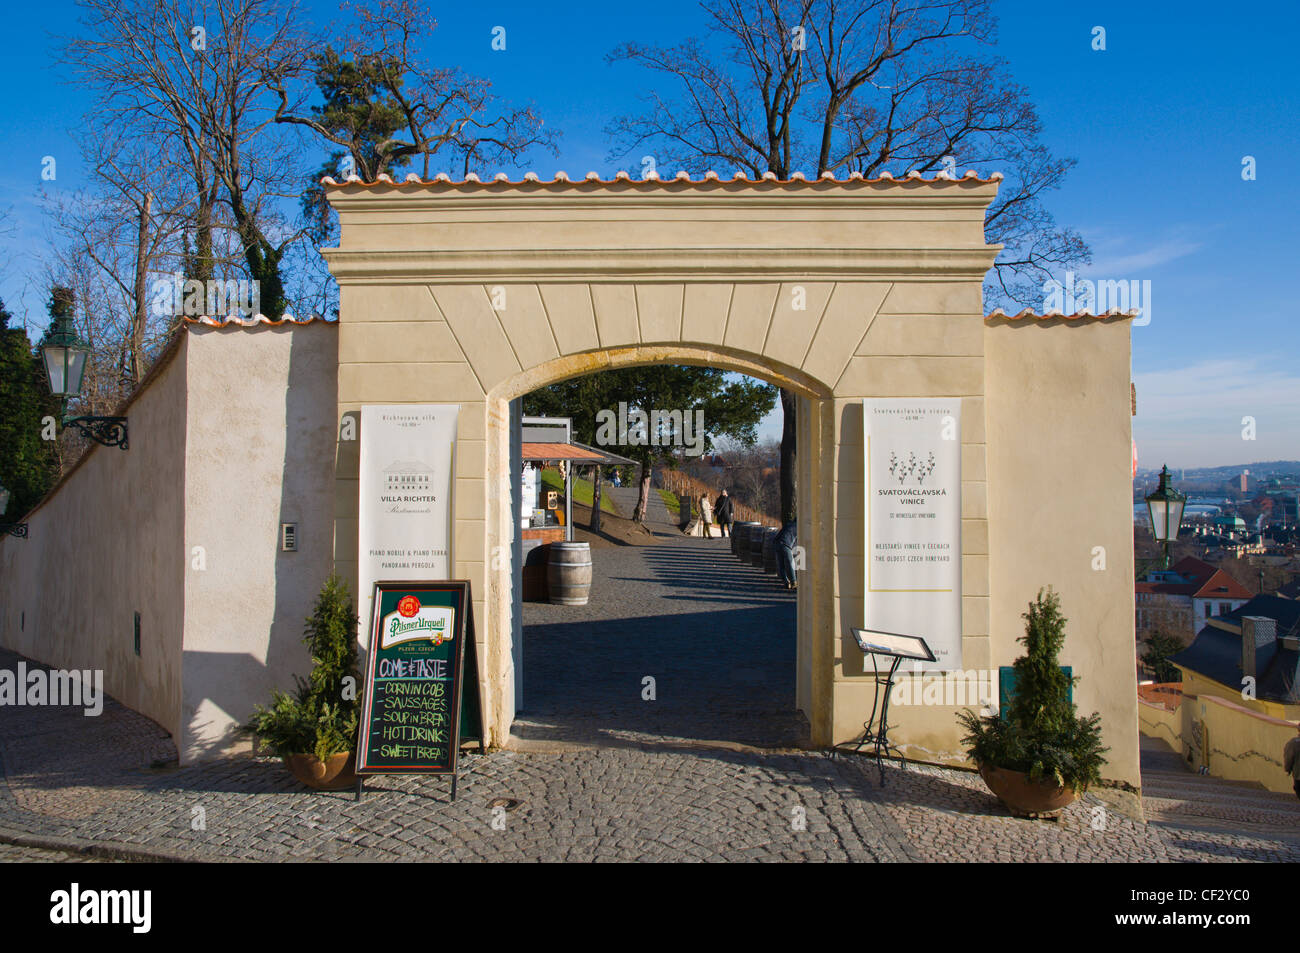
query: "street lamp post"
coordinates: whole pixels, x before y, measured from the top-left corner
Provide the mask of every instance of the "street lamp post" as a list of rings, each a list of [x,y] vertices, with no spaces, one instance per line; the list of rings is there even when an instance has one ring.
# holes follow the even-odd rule
[[[127,417],[84,415],[70,418],[66,414],[68,398],[80,396],[89,348],[77,338],[70,313],[55,313],[54,321],[41,345],[42,357],[52,395],[61,398],[61,414],[64,427],[73,426],[86,437],[104,446],[117,446],[124,450],[128,449]]]
[[[20,538],[26,538],[28,534],[28,528],[25,522],[14,523],[0,522],[0,535],[10,535]],[[0,485],[0,519],[5,515],[11,494],[9,490]]]
[[[1168,467],[1163,465],[1157,489],[1145,498],[1148,508],[1152,531],[1157,542],[1163,543],[1163,569],[1170,569],[1170,544],[1177,537],[1187,496],[1170,487]]]

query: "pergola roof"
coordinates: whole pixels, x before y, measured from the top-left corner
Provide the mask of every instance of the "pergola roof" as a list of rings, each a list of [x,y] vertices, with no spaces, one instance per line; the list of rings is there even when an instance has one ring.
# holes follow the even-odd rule
[[[522,447],[522,459],[535,461],[564,460],[584,464],[635,464],[632,459],[604,451],[599,451],[581,444],[556,442],[523,442]]]

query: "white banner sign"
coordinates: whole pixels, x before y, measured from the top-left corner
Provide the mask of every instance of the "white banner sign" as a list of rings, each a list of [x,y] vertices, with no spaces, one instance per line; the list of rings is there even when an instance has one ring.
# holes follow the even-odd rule
[[[937,659],[923,666],[928,672],[961,670],[961,451],[959,398],[921,399],[864,399],[865,493],[865,628],[924,637]]]
[[[367,649],[374,582],[389,580],[442,580],[451,578],[451,492],[459,405],[408,404],[365,406],[361,410],[359,512],[359,583],[358,604],[361,644]]]

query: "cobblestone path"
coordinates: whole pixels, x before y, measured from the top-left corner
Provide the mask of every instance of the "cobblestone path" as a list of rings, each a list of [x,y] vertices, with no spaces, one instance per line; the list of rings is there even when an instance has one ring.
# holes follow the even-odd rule
[[[763,746],[799,746],[807,741],[807,723],[795,710],[795,594],[777,587],[775,579],[730,557],[728,540],[681,537],[660,545],[594,550],[591,600],[583,607],[524,604],[523,712],[512,732],[524,740],[584,740],[635,735],[731,742]]]
[[[924,766],[888,766],[883,789],[873,763],[855,756],[779,747],[801,723],[791,717],[794,601],[765,576],[730,559],[724,541],[680,540],[659,546],[599,551],[597,598],[585,609],[528,605],[525,651],[526,711],[517,748],[465,759],[458,800],[452,803],[446,780],[414,777],[374,777],[361,804],[349,792],[313,793],[298,785],[276,759],[240,756],[178,769],[172,744],[154,723],[109,701],[99,718],[85,718],[79,709],[0,708],[0,861],[85,860],[85,855],[35,849],[32,837],[58,845],[94,843],[123,854],[222,860],[655,860],[1054,861],[1241,860],[1300,861],[1300,825],[1288,827],[1280,795],[1269,824],[1237,825],[1229,815],[1210,825],[1186,811],[1163,810],[1156,823],[1141,823],[1117,811],[1105,792],[1088,795],[1054,823],[1011,819],[972,773]],[[641,699],[643,676],[656,678],[656,700]],[[0,668],[13,668],[18,658],[0,652]]]
[[[646,525],[655,536],[671,538],[680,535],[676,525],[677,521],[668,509],[657,489],[652,487],[648,494]],[[635,484],[617,487],[605,482],[602,491],[609,493],[621,516],[626,519],[631,519],[639,496],[639,486]]]

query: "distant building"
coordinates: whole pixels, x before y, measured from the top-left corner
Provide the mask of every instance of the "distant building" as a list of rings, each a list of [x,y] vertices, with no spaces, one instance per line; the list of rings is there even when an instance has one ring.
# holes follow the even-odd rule
[[[1209,619],[1189,647],[1171,658],[1171,662],[1184,674],[1183,691],[1186,695],[1219,697],[1271,717],[1292,720],[1300,718],[1300,601],[1260,594],[1227,614]]]
[[[1142,581],[1135,584],[1136,629],[1139,641],[1157,631],[1185,638],[1194,637],[1204,620],[1233,611],[1251,598],[1251,593],[1224,571],[1193,557],[1186,557],[1167,570],[1153,571]]]
[[[1286,525],[1296,525],[1300,520],[1300,490],[1295,487],[1283,485],[1266,489],[1264,495],[1271,499],[1270,518]]]
[[[1239,534],[1245,534],[1247,527],[1243,518],[1236,516],[1217,516],[1212,520],[1212,524],[1218,534],[1232,538]]]

